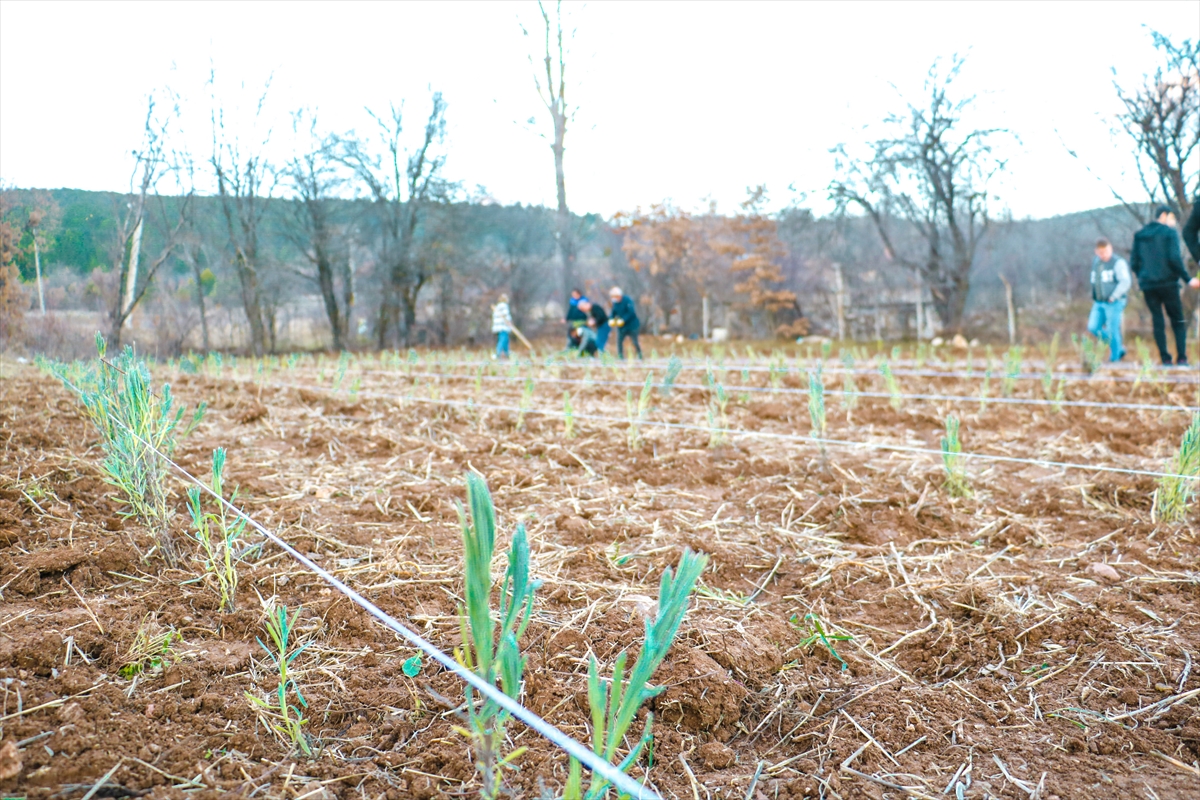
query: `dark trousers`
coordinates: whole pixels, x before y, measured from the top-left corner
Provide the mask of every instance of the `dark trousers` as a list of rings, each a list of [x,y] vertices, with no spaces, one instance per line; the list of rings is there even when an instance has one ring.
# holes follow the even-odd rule
[[[623,327],[617,328],[617,348],[619,358],[624,359],[624,342],[626,338],[630,339],[639,359],[643,358],[638,337],[638,329],[628,331]]]
[[[1151,314],[1154,336],[1163,364],[1168,365],[1173,363],[1172,357],[1167,345],[1164,317],[1164,310],[1173,330],[1178,355],[1174,363],[1187,363],[1186,336],[1186,322],[1178,286],[1173,285],[1168,287],[1157,287],[1144,290],[1143,296]]]

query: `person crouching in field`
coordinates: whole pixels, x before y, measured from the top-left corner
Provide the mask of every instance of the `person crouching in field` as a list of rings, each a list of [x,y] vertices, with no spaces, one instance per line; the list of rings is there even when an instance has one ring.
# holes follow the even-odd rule
[[[609,318],[601,303],[593,303],[585,298],[579,302],[579,309],[587,315],[587,324],[593,333],[597,351],[604,352],[610,330]]]
[[[1136,276],[1152,318],[1154,338],[1164,365],[1187,366],[1186,335],[1186,322],[1180,295],[1179,280],[1185,281],[1192,289],[1200,289],[1200,278],[1191,278],[1183,264],[1176,224],[1176,216],[1171,206],[1161,205],[1155,209],[1155,219],[1135,234],[1131,251],[1131,269]],[[1177,354],[1174,360],[1167,346],[1164,318],[1164,310],[1173,330]]]
[[[502,359],[508,359],[510,352],[510,333],[513,326],[507,294],[501,294],[497,302],[492,308],[492,331],[496,337],[496,348],[495,357]]]
[[[622,289],[614,286],[610,291],[610,298],[612,302],[612,308],[610,316],[612,325],[617,328],[617,348],[619,358],[624,359],[624,342],[626,338],[630,338],[640,360],[643,357],[638,337],[640,323],[632,299],[625,296]]]
[[[1109,343],[1111,362],[1119,362],[1125,354],[1122,339],[1122,318],[1132,283],[1130,268],[1125,260],[1115,255],[1111,243],[1102,237],[1096,243],[1091,272],[1091,282],[1093,302],[1087,325],[1088,331],[1094,336],[1103,338]]]

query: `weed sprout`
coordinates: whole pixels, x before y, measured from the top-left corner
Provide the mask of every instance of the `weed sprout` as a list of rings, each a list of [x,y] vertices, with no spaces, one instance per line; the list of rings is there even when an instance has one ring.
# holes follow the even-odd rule
[[[827,633],[819,617],[814,613],[807,613],[801,621],[795,614],[790,620],[794,626],[806,633],[799,646],[806,648],[820,642],[826,649],[840,664],[841,671],[849,670],[849,664],[838,654],[833,642],[838,641],[850,641],[854,638],[849,635]]]
[[[174,644],[182,639],[173,628],[162,629],[153,615],[148,615],[136,631],[133,641],[122,656],[118,675],[127,680],[135,680],[144,673],[160,671],[168,665],[170,653]]]

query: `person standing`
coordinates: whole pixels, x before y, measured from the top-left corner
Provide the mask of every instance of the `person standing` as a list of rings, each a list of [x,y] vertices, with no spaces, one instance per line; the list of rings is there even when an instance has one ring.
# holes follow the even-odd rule
[[[1175,225],[1177,221],[1175,212],[1170,206],[1160,205],[1155,210],[1155,219],[1135,234],[1131,251],[1131,269],[1138,279],[1139,286],[1151,315],[1155,340],[1163,365],[1187,366],[1186,323],[1180,295],[1179,281],[1184,280],[1192,289],[1200,288],[1200,279],[1190,277],[1183,263]],[[1167,345],[1164,312],[1172,327],[1176,346],[1176,356],[1173,360]]]
[[[643,358],[638,337],[640,324],[632,299],[625,296],[622,289],[614,286],[610,291],[610,299],[612,303],[612,308],[610,316],[612,326],[617,327],[617,348],[619,358],[624,359],[624,342],[626,338],[630,339],[639,359]]]
[[[604,351],[610,332],[609,318],[601,303],[593,303],[585,298],[579,302],[579,307],[588,317],[588,325],[594,334],[596,349],[600,352]]]
[[[1184,242],[1192,256],[1193,260],[1200,265],[1200,194],[1195,199],[1188,219],[1183,228],[1182,235]]]
[[[1132,283],[1130,268],[1125,260],[1115,255],[1111,243],[1105,238],[1101,238],[1096,243],[1091,272],[1091,281],[1093,304],[1088,320],[1087,329],[1094,336],[1104,338],[1109,345],[1111,362],[1119,362],[1125,354],[1122,339],[1122,318]]]
[[[496,358],[507,359],[510,353],[510,334],[513,326],[507,294],[501,294],[496,304],[492,308],[492,331],[496,337]]]

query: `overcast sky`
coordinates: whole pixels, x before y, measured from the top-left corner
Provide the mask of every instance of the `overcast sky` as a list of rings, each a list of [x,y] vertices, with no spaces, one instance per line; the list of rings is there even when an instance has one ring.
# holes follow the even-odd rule
[[[1003,203],[1019,216],[1048,216],[1112,203],[1108,189],[1066,152],[1069,145],[1107,182],[1137,195],[1129,143],[1110,136],[1114,77],[1131,86],[1157,64],[1149,29],[1180,39],[1198,34],[1196,1],[1104,3],[866,3],[600,2],[564,5],[575,34],[568,67],[568,98],[580,108],[567,138],[567,191],[572,210],[608,214],[666,200],[694,209],[711,199],[727,211],[743,198],[749,185],[766,184],[775,208],[794,201],[789,186],[809,195],[807,204],[823,210],[834,145],[861,143],[881,132],[881,119],[916,98],[933,59],[969,54],[958,87],[979,97],[971,121],[982,126],[1007,126],[1021,139],[1006,146],[1011,168],[999,190]],[[229,109],[231,123],[248,141],[272,131],[271,156],[282,161],[293,146],[289,113],[302,106],[316,110],[322,127],[335,132],[370,129],[365,111],[403,102],[413,130],[427,112],[431,86],[448,100],[447,176],[503,202],[555,204],[553,162],[544,134],[551,124],[536,95],[528,58],[539,43],[522,35],[521,22],[535,34],[541,21],[533,2],[353,3],[56,3],[0,1],[0,176],[8,185],[116,190],[126,189],[149,94],[169,87],[182,98],[182,130],[176,142],[202,160],[211,150],[209,68],[215,66],[217,102]],[[272,80],[262,120],[256,126],[248,113],[268,78]]]

